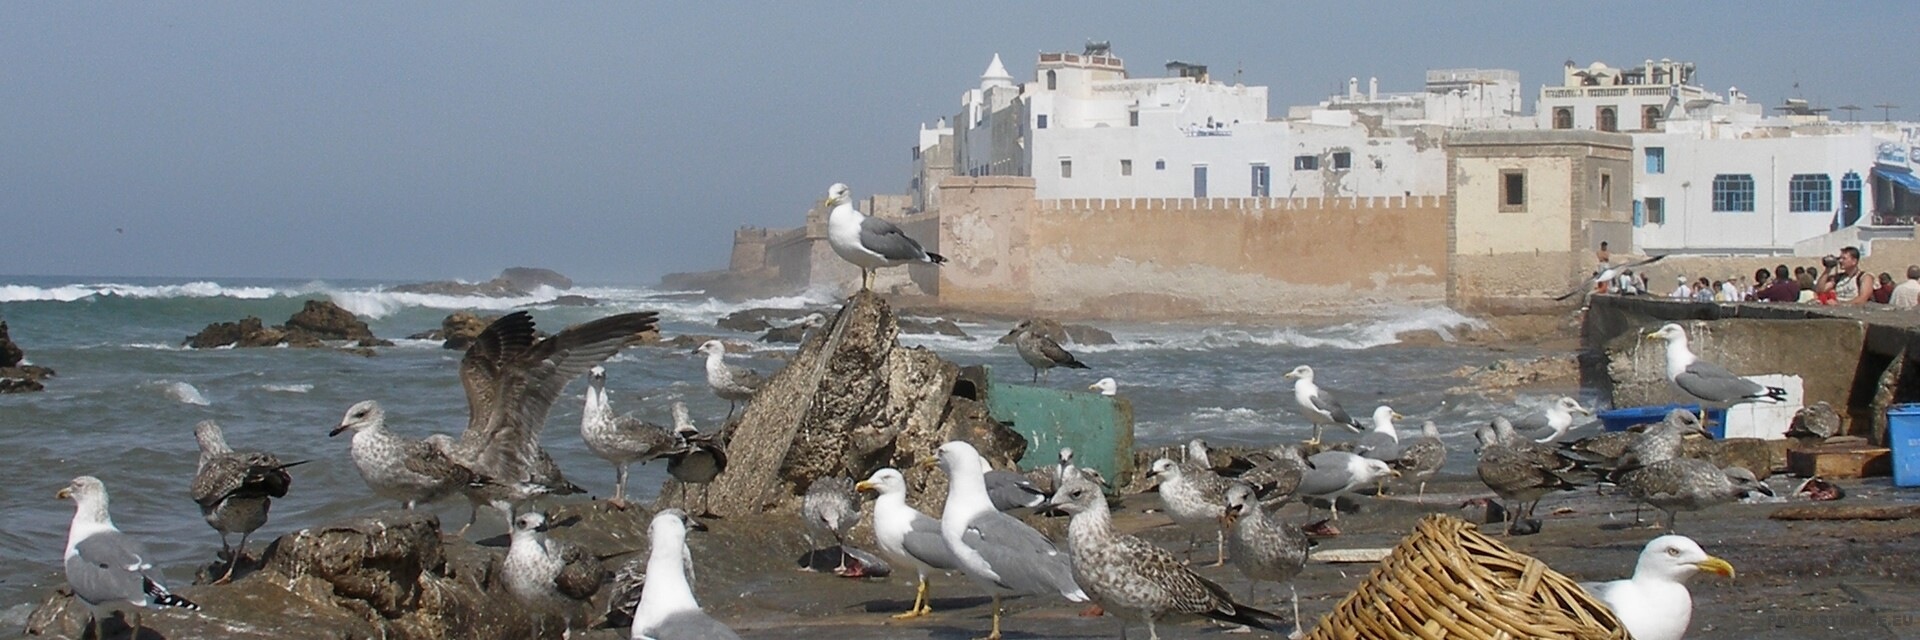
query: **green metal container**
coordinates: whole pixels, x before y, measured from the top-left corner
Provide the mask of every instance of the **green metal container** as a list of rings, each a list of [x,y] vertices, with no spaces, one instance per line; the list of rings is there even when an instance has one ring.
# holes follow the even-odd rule
[[[1076,391],[993,382],[989,371],[989,387],[985,395],[989,413],[995,420],[1008,424],[1028,441],[1028,447],[1020,465],[1025,469],[1056,464],[1060,449],[1069,447],[1075,450],[1075,465],[1098,470],[1108,481],[1110,491],[1131,482],[1134,469],[1132,408],[1127,399],[1119,396],[1106,396],[1090,391]]]

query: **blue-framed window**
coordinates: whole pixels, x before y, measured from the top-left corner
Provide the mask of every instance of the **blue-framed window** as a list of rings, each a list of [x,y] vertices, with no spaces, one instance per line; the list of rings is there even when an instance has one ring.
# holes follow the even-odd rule
[[[1826,174],[1795,174],[1790,178],[1789,189],[1790,212],[1829,212],[1833,210],[1833,191],[1831,177]]]
[[[1715,176],[1712,185],[1713,210],[1717,212],[1754,212],[1755,182],[1750,174],[1720,174]]]
[[[1842,190],[1858,191],[1862,190],[1863,184],[1859,174],[1855,172],[1850,171],[1843,176],[1842,185]]]
[[[1251,168],[1251,197],[1270,197],[1270,170],[1267,164],[1254,164]]]
[[[1664,147],[1647,147],[1644,152],[1645,158],[1645,172],[1650,175],[1664,174],[1666,165],[1665,159]]]

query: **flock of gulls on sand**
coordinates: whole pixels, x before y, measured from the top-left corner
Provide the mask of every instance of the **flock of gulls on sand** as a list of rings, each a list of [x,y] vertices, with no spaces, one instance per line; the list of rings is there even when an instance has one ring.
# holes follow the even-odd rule
[[[649,557],[611,572],[592,556],[547,535],[551,522],[531,504],[544,497],[578,493],[538,443],[550,409],[572,379],[588,377],[580,433],[591,452],[613,464],[617,481],[608,508],[628,510],[627,468],[663,458],[672,478],[704,487],[728,466],[724,443],[698,430],[676,402],[670,427],[616,414],[608,400],[603,362],[657,324],[654,312],[623,313],[584,323],[538,339],[531,316],[521,311],[499,318],[479,335],[458,365],[470,417],[460,437],[408,438],[389,431],[378,401],[353,404],[330,436],[351,431],[350,457],[371,492],[409,509],[458,495],[470,501],[469,527],[483,505],[499,510],[509,523],[511,540],[503,567],[506,590],[528,606],[573,613],[603,587],[614,590],[607,620],[630,628],[633,638],[735,638],[734,631],[702,612],[690,589],[694,564],[686,545],[687,531],[706,529],[699,518],[677,509],[662,510],[651,519]],[[863,481],[827,477],[808,486],[801,504],[805,531],[816,548],[830,538],[841,550],[837,570],[848,573],[847,537],[862,513],[855,492],[874,492],[873,530],[882,554],[897,566],[915,568],[915,600],[902,619],[930,615],[929,578],[958,571],[993,598],[991,638],[1000,638],[1003,597],[1040,594],[1095,604],[1127,625],[1143,623],[1153,639],[1163,620],[1199,617],[1285,633],[1300,630],[1297,592],[1290,618],[1249,606],[1163,549],[1113,528],[1100,474],[1076,467],[1069,448],[1054,466],[1024,475],[992,467],[971,444],[947,441],[922,465],[944,470],[949,490],[938,518],[910,507],[903,472],[881,467]],[[1291,583],[1306,564],[1311,532],[1332,530],[1325,521],[1299,527],[1277,513],[1293,500],[1324,503],[1336,520],[1341,500],[1380,491],[1396,476],[1425,485],[1449,453],[1430,420],[1416,437],[1402,438],[1392,422],[1404,416],[1382,405],[1362,424],[1302,365],[1288,373],[1298,410],[1313,422],[1312,439],[1251,454],[1252,465],[1227,478],[1213,467],[1205,442],[1189,442],[1182,460],[1160,458],[1151,465],[1168,518],[1187,531],[1189,559],[1200,535],[1214,533],[1217,567],[1230,561],[1252,582]],[[1592,412],[1570,397],[1540,414],[1478,426],[1478,477],[1501,499],[1517,507],[1506,528],[1538,527],[1532,513],[1543,496],[1594,484],[1615,486],[1636,502],[1663,510],[1669,532],[1677,515],[1770,491],[1745,468],[1722,468],[1688,454],[1687,439],[1703,434],[1700,417],[1682,409],[1642,433],[1613,431],[1574,439],[1575,415]],[[64,556],[72,592],[92,610],[96,638],[105,612],[129,610],[136,630],[144,607],[198,607],[169,591],[141,545],[114,527],[102,481],[83,475],[58,493],[76,505]],[[191,495],[222,540],[223,583],[247,557],[248,538],[265,523],[272,499],[287,495],[296,465],[267,453],[232,451],[214,422],[196,426],[201,453]],[[1692,606],[1683,582],[1699,570],[1731,576],[1733,568],[1683,536],[1667,535],[1648,543],[1629,579],[1587,585],[1640,640],[1680,638]],[[844,184],[829,189],[829,242],[838,255],[862,269],[865,289],[877,268],[944,261],[883,220],[856,212]],[[1669,323],[1647,337],[1666,341],[1666,375],[1675,388],[1709,406],[1780,401],[1784,392],[1750,382],[1691,354],[1683,328]],[[757,372],[725,362],[725,345],[713,340],[699,346],[711,392],[730,403],[729,416],[765,382]],[[1024,321],[1015,328],[1017,352],[1039,378],[1051,367],[1088,367]],[[1008,512],[1057,509],[1070,517],[1064,548]],[[1329,424],[1365,434],[1352,443],[1323,443]],[[1108,377],[1088,387],[1111,397],[1119,385]],[[582,620],[568,613],[565,633]]]

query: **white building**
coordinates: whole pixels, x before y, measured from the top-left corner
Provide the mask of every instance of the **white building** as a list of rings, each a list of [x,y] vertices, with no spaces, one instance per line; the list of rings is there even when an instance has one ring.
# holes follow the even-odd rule
[[[1402,124],[1428,124],[1471,129],[1501,129],[1534,128],[1532,119],[1526,117],[1523,109],[1520,80],[1517,71],[1501,69],[1432,69],[1427,71],[1424,91],[1380,94],[1377,78],[1369,78],[1366,91],[1360,92],[1358,77],[1349,78],[1346,93],[1333,95],[1315,106],[1294,106],[1289,108],[1289,120],[1308,120],[1318,111],[1350,111],[1360,115],[1380,118],[1383,123]]]

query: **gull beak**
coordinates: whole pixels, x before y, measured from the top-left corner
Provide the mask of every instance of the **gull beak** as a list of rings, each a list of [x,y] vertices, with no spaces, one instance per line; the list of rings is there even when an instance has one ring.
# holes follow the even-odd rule
[[[854,485],[855,490],[860,492],[873,491],[878,489],[878,486],[869,481],[860,481]]]
[[[936,466],[938,462],[936,457],[928,457],[915,464],[915,468],[925,471],[931,470]]]
[[[56,492],[55,498],[59,500],[67,500],[72,498],[72,492],[70,487],[64,487]]]
[[[1694,565],[1703,571],[1720,575],[1730,578],[1735,577],[1735,569],[1730,563],[1720,558],[1710,556],[1705,560]]]
[[[1154,469],[1149,469],[1144,475],[1144,477],[1149,478],[1157,477],[1160,473]]]
[[[1390,476],[1397,478],[1402,476],[1402,472],[1398,469],[1390,470]]]
[[[1391,413],[1393,420],[1402,420],[1406,419],[1405,416],[1396,412]]]
[[[1645,339],[1665,339],[1659,332],[1656,331],[1645,334]]]
[[[334,437],[346,431],[350,428],[348,424],[342,424],[332,429],[328,434],[329,437]]]
[[[1221,516],[1220,520],[1224,526],[1231,527],[1239,516],[1239,508],[1232,506],[1227,506]]]
[[[1098,382],[1087,386],[1087,390],[1098,390],[1099,388]]]
[[[689,517],[686,519],[687,529],[694,531],[700,531],[704,532],[709,530],[709,527],[697,518]]]
[[[1593,410],[1582,406],[1577,406],[1575,410],[1577,412],[1584,415],[1590,416],[1594,415]]]
[[[1297,379],[1298,375],[1292,372],[1289,372],[1283,375],[1283,379]]]

